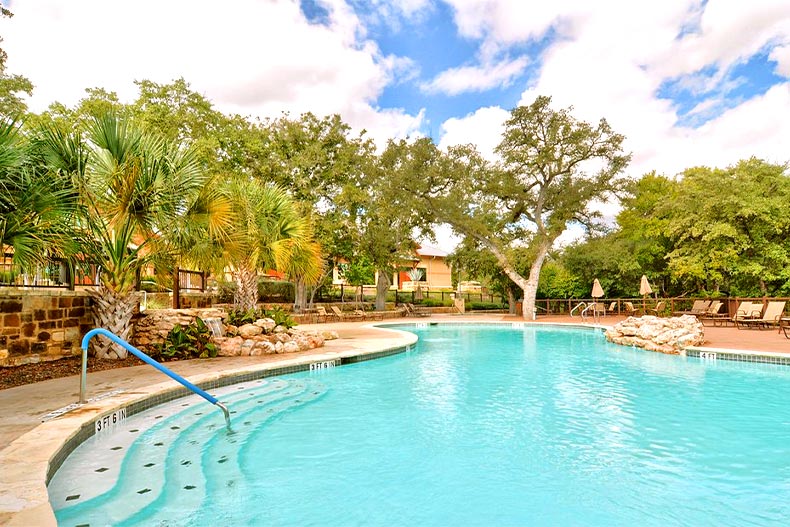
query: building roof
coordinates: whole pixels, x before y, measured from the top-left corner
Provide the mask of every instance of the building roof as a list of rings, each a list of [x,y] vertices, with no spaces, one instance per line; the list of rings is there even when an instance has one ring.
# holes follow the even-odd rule
[[[447,257],[449,253],[445,252],[440,249],[428,246],[421,246],[416,251],[418,255],[423,256],[443,257]]]

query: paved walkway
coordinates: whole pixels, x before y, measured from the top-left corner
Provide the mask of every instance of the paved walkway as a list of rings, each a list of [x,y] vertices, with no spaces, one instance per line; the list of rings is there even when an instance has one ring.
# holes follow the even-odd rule
[[[0,521],[1,525],[28,525],[32,518],[36,525],[51,525],[54,518],[48,504],[43,484],[50,456],[75,429],[79,416],[66,417],[47,422],[47,426],[39,428],[42,416],[77,401],[79,393],[79,376],[74,376],[26,385],[0,391]],[[410,342],[400,334],[370,327],[367,323],[345,322],[339,323],[301,326],[306,329],[315,328],[336,329],[341,338],[327,342],[324,348],[305,353],[194,360],[169,363],[168,367],[197,383],[218,376],[220,371],[260,369],[271,363],[330,359],[343,355],[381,349]],[[118,405],[120,399],[129,399],[162,390],[173,383],[156,370],[145,365],[91,373],[88,377],[88,398],[122,389],[122,394],[82,408],[96,413],[109,404]],[[775,330],[741,330],[731,327],[705,327],[706,347],[755,351],[790,352],[790,341]],[[430,318],[390,320],[384,322],[499,321],[523,321],[519,317],[504,315],[435,315]],[[539,319],[538,323],[581,323],[580,317],[546,316]],[[608,316],[601,320],[603,325],[611,325],[625,318]],[[43,447],[45,442],[51,443],[48,448]]]

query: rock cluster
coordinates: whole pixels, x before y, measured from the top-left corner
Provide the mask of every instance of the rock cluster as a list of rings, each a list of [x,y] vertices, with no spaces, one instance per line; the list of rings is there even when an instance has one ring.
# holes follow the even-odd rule
[[[630,317],[614,326],[605,333],[606,337],[609,341],[617,344],[637,346],[650,351],[655,351],[670,354],[678,354],[684,349],[691,346],[701,345],[704,341],[704,328],[701,322],[695,317],[691,315],[684,315],[680,317],[662,318],[652,316]]]
[[[264,318],[257,320],[251,324],[247,324],[237,327],[229,325],[225,327],[225,334],[229,336],[214,339],[220,347],[218,356],[253,356],[278,353],[290,353],[309,350],[323,346],[325,341],[339,338],[337,332],[328,330],[322,331],[310,331],[293,328],[289,329],[276,325],[273,319]]]
[[[255,356],[265,354],[299,352],[323,346],[325,341],[339,338],[336,331],[303,331],[296,328],[289,329],[278,325],[271,318],[264,318],[243,326],[223,325],[223,337],[213,337],[214,342],[219,346],[218,356]],[[188,326],[197,317],[204,319],[224,319],[227,314],[221,309],[164,309],[150,311],[138,319],[135,328],[133,343],[144,350],[153,344],[163,342],[170,330],[177,324]]]
[[[136,319],[132,341],[134,345],[142,349],[147,349],[153,344],[163,342],[175,325],[189,326],[197,316],[205,320],[213,318],[220,319],[226,316],[225,312],[219,309],[206,308],[204,309],[169,309],[149,310]]]

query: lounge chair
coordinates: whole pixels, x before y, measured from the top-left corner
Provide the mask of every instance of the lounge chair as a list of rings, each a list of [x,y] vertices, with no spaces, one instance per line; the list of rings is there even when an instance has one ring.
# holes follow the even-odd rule
[[[774,326],[779,326],[784,313],[784,310],[786,303],[785,301],[770,301],[766,307],[762,317],[758,318],[746,318],[740,321],[739,322],[738,327],[756,327],[760,329],[767,328]]]
[[[693,304],[691,309],[687,311],[674,311],[672,316],[679,316],[687,314],[694,315],[698,315],[706,312],[711,305],[711,301],[701,300],[695,300]]]
[[[607,311],[606,306],[603,302],[597,302],[593,305],[595,305],[594,309],[594,313],[596,317],[605,316]]]
[[[331,314],[327,312],[324,306],[317,306],[316,309],[316,313],[319,322],[326,322],[328,321],[330,317],[335,317],[334,313]]]
[[[660,301],[656,304],[655,308],[649,308],[645,311],[652,314],[655,316],[661,316],[661,315],[664,311],[665,305],[666,307],[666,302],[664,301]]]
[[[368,319],[377,320],[383,320],[383,313],[374,311],[370,312],[366,312],[360,309],[355,309],[353,313],[355,316],[360,317],[366,320]]]
[[[364,313],[361,317],[358,313],[345,313],[340,310],[337,306],[331,306],[330,308],[333,313],[342,321],[351,320],[359,320],[364,319]]]
[[[431,316],[431,312],[425,308],[418,308],[414,306],[414,305],[410,303],[406,303],[407,308],[410,316],[423,317],[427,317]]]
[[[631,302],[624,302],[623,305],[623,313],[627,316],[636,316],[638,309],[634,307],[633,303]]]
[[[755,304],[750,301],[742,301],[731,318],[728,320],[737,326],[738,322],[747,319],[751,319],[760,318],[762,313],[762,306],[759,304]]]
[[[720,301],[713,301],[707,309],[702,313],[696,315],[699,321],[705,324],[705,321],[712,321],[715,326],[717,320],[725,319],[729,317],[725,314],[721,314],[721,310],[723,307],[723,303]]]
[[[612,301],[608,307],[607,310],[609,313],[617,311],[617,301]]]

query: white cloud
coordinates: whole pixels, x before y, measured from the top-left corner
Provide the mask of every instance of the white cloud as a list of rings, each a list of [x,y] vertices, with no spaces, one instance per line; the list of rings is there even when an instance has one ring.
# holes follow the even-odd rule
[[[477,146],[478,151],[486,158],[493,161],[496,157],[494,150],[501,140],[505,120],[509,117],[509,112],[499,107],[485,107],[477,110],[473,113],[461,118],[452,118],[443,123],[441,129],[442,133],[439,145],[440,149],[446,149],[450,146],[472,143]]]
[[[519,57],[512,60],[506,60],[496,63],[489,63],[478,66],[466,66],[445,70],[428,83],[421,85],[421,89],[427,93],[443,93],[449,95],[457,95],[461,93],[485,91],[497,87],[510,85],[515,77],[523,73],[529,62],[528,57]]]
[[[638,176],[651,170],[673,174],[687,167],[702,164],[722,166],[753,155],[780,162],[789,158],[786,145],[790,143],[790,126],[782,121],[790,105],[787,95],[788,85],[775,86],[767,93],[731,108],[699,129],[680,126],[676,109],[671,101],[657,98],[658,89],[668,78],[686,72],[696,72],[710,60],[718,60],[723,64],[741,60],[783,38],[790,36],[790,3],[763,1],[746,5],[718,0],[709,0],[701,17],[696,2],[637,3],[624,1],[598,2],[576,12],[572,8],[575,2],[561,2],[557,8],[541,7],[532,22],[525,22],[519,33],[516,12],[511,20],[496,14],[512,4],[508,1],[492,2],[479,9],[462,0],[450,0],[460,10],[456,19],[468,16],[470,26],[461,29],[471,35],[476,29],[481,38],[495,38],[501,41],[544,34],[550,25],[562,20],[567,31],[544,51],[542,65],[533,84],[525,90],[519,104],[530,104],[538,94],[552,95],[554,108],[573,107],[573,116],[593,123],[605,117],[616,131],[626,136],[625,148],[634,154],[628,174]],[[442,144],[471,142],[497,144],[500,125],[484,122],[477,113],[448,121]],[[698,29],[679,38],[679,34],[695,16],[701,22]],[[775,59],[783,66],[784,50],[779,50]],[[721,46],[727,35],[738,44]],[[719,85],[718,92],[725,95],[730,86]],[[682,49],[694,57],[678,57]]]
[[[790,79],[790,43],[789,45],[776,47],[771,53],[769,58],[777,63],[775,70],[776,74],[784,77]]]
[[[702,14],[698,31],[684,35],[682,38],[669,44],[654,65],[656,72],[665,77],[671,77],[693,73],[709,65],[716,65],[723,70],[727,70],[735,64],[749,58],[769,44],[790,40],[790,3],[785,0],[751,0],[747,2],[731,2],[727,0],[715,0],[707,3]]]
[[[626,136],[625,149],[634,155],[626,174],[637,177],[652,170],[671,175],[698,164],[723,167],[753,155],[780,164],[790,159],[790,121],[786,118],[790,104],[790,82],[773,86],[764,94],[742,102],[727,95],[741,79],[727,79],[733,67],[759,52],[769,52],[778,73],[790,77],[790,46],[780,44],[790,42],[790,3],[785,0],[758,0],[746,3],[723,0],[655,2],[651,3],[625,1],[528,3],[515,0],[476,2],[469,0],[447,0],[456,8],[456,22],[462,35],[481,39],[480,47],[506,53],[512,43],[523,43],[552,33],[558,35],[543,52],[540,66],[518,104],[531,104],[537,95],[551,95],[555,109],[573,106],[573,116],[594,123],[605,117],[616,131]],[[474,142],[488,153],[500,140],[504,109],[490,107],[444,123],[441,145]],[[699,104],[690,115],[713,118],[697,129],[680,124],[674,102],[657,97],[660,89],[666,81],[696,74],[706,66],[710,71],[698,90],[715,96],[709,102]],[[608,217],[615,212],[611,203],[597,205]]]
[[[390,130],[389,136],[408,133],[419,127],[420,115],[410,115],[401,110],[379,111],[375,104],[386,84],[409,64],[396,57],[383,57],[374,42],[364,39],[364,28],[343,0],[322,2],[331,14],[327,25],[309,24],[294,0],[240,0],[228,5],[188,0],[117,2],[86,0],[65,4],[57,0],[14,3],[14,18],[1,23],[10,70],[29,77],[36,87],[29,107],[39,112],[55,100],[71,105],[84,96],[84,88],[101,87],[117,92],[123,101],[133,100],[137,93],[133,80],[149,79],[162,84],[183,76],[195,90],[207,96],[220,110],[262,117],[276,117],[285,111],[297,114],[308,111],[321,115],[338,113],[355,128]]]

